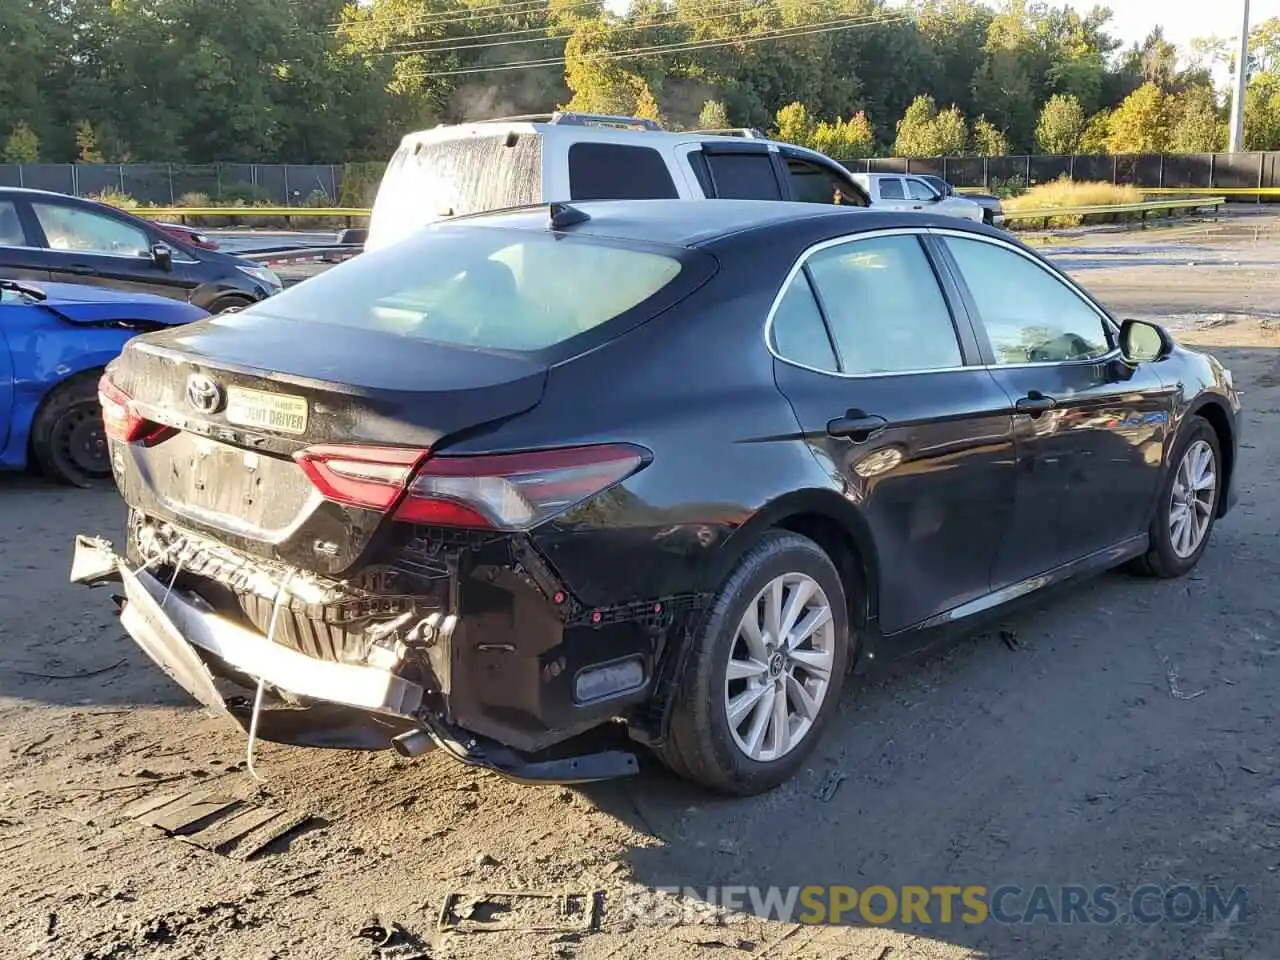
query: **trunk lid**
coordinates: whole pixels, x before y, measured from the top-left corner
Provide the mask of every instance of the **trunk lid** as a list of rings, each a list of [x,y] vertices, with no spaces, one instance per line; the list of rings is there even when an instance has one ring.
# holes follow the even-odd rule
[[[354,564],[385,517],[381,512],[326,501],[292,456],[304,448],[330,444],[389,446],[428,450],[446,436],[521,414],[540,402],[546,379],[546,365],[529,357],[404,338],[389,333],[331,325],[320,330],[292,321],[243,313],[134,338],[108,369],[108,379],[130,397],[138,414],[171,429],[154,443],[113,443],[113,461],[121,491],[129,504],[146,516],[215,537],[238,549],[332,576]]]

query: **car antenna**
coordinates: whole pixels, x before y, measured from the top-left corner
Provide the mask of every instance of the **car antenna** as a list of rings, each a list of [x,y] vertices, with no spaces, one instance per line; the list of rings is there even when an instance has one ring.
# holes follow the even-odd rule
[[[558,230],[589,221],[591,217],[585,212],[564,202],[553,202],[549,204],[550,222],[550,229]]]

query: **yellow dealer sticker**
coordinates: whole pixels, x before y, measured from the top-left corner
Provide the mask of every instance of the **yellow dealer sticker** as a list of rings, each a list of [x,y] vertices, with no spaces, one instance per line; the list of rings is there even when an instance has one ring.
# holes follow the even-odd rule
[[[308,402],[302,397],[265,392],[230,386],[227,392],[226,420],[237,425],[261,428],[289,434],[301,434],[305,432],[308,419]]]

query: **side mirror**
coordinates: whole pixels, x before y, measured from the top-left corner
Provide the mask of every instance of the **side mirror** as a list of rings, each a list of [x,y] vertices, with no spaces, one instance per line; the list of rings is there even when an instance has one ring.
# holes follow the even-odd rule
[[[173,267],[173,263],[172,248],[163,243],[154,243],[151,248],[151,256],[155,265],[166,271],[171,271]]]
[[[1135,364],[1159,361],[1170,355],[1174,348],[1174,342],[1171,336],[1163,327],[1149,322],[1132,319],[1127,319],[1122,322],[1119,339],[1119,344],[1122,355],[1128,363]]]

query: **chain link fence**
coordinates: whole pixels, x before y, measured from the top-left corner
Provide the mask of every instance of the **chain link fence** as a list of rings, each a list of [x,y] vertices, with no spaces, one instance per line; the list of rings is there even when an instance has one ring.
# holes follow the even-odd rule
[[[381,170],[381,164],[201,164],[0,164],[0,186],[19,186],[84,196],[113,192],[126,194],[142,204],[180,205],[185,197],[199,195],[214,203],[241,201],[269,203],[282,206],[333,205],[342,202],[367,206]],[[1035,185],[1065,176],[1078,180],[1102,181],[1152,188],[1229,188],[1244,189],[1280,187],[1280,152],[1161,154],[916,158],[878,158],[842,161],[847,168],[856,172],[921,173],[939,175],[958,187],[995,189],[1007,184]],[[344,198],[344,178],[354,181],[358,175],[362,183]]]
[[[985,157],[907,158],[877,158],[841,162],[855,172],[916,173],[940,176],[958,187],[994,189],[1016,181],[1028,187],[1064,176],[1081,181],[1101,181],[1147,188],[1244,189],[1280,187],[1280,152],[1245,153],[1080,155],[1068,156],[1031,155]]]
[[[334,206],[340,197],[344,165],[268,164],[80,164],[0,164],[0,186],[25,187],[81,196],[93,196],[108,192],[126,194],[141,203],[171,206],[179,204],[184,196],[200,195],[213,203],[240,201],[269,203],[282,206]]]

